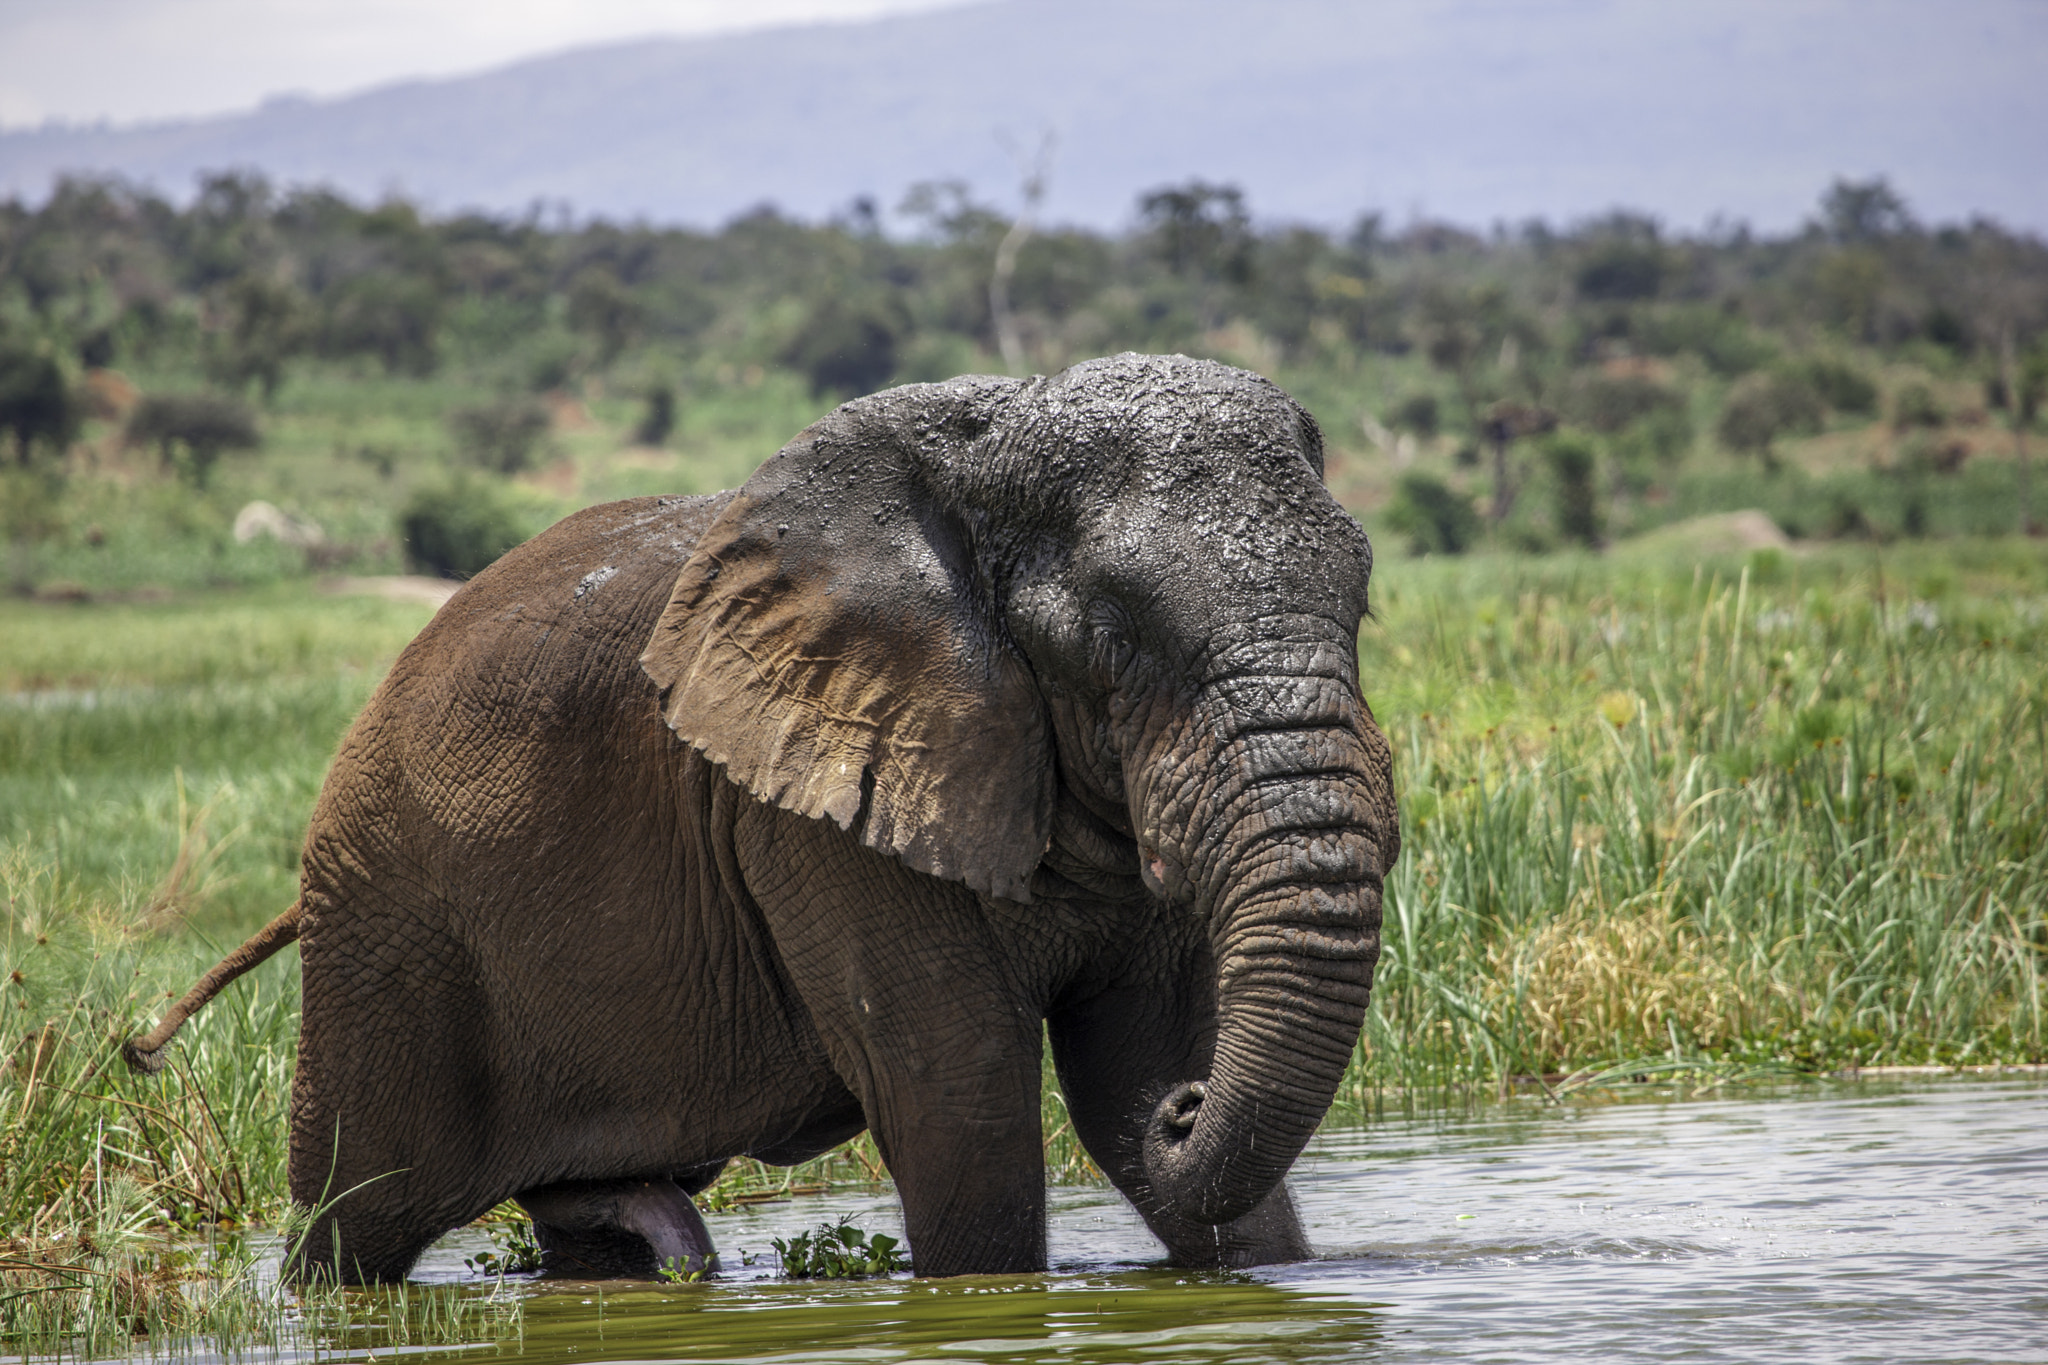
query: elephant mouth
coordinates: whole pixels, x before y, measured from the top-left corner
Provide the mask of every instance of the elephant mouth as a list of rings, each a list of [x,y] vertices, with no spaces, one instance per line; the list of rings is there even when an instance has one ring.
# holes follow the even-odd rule
[[[1172,902],[1188,899],[1191,889],[1186,874],[1177,861],[1155,846],[1140,843],[1138,850],[1141,879],[1148,890],[1158,898]]]

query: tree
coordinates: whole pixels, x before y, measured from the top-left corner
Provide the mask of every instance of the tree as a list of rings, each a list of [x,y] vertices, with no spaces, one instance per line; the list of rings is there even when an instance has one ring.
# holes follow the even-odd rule
[[[899,298],[878,292],[850,295],[836,290],[818,301],[783,352],[783,360],[808,378],[813,394],[836,393],[849,398],[881,388],[896,371],[899,346],[910,330],[910,320]]]
[[[592,336],[599,344],[600,364],[608,366],[645,327],[646,312],[633,292],[629,290],[609,268],[593,265],[579,272],[569,291],[567,319],[571,328]]]
[[[1007,372],[1018,375],[1025,369],[1025,355],[1011,308],[1010,285],[1020,251],[1033,233],[1037,211],[1045,192],[1055,140],[1049,131],[1041,140],[1039,151],[1024,171],[1021,187],[1021,210],[998,244],[989,283],[990,316]]]
[[[2048,393],[2048,348],[2037,348],[2023,366],[2017,361],[2013,329],[2008,325],[2000,333],[2000,365],[1996,405],[2006,412],[2013,437],[2018,487],[2018,527],[2022,535],[2033,536],[2039,529],[2033,519],[2031,465],[2025,437]]]
[[[1914,225],[1904,200],[1891,188],[1884,177],[1861,182],[1837,179],[1823,195],[1821,201],[1821,227],[1832,239],[1841,244],[1868,243],[1910,231]]]
[[[1494,483],[1491,506],[1491,519],[1497,526],[1507,519],[1519,490],[1519,483],[1509,457],[1511,447],[1519,440],[1550,433],[1557,428],[1560,419],[1556,413],[1541,406],[1502,400],[1489,406],[1482,415],[1480,430],[1494,451]]]
[[[23,469],[30,466],[39,447],[60,457],[77,433],[83,413],[60,364],[47,349],[17,344],[0,344],[0,429],[12,435],[14,462]]]
[[[1579,298],[1594,302],[1628,303],[1651,299],[1660,292],[1669,262],[1655,220],[1637,215],[1616,212],[1594,226],[1596,243],[1577,268],[1574,283]]]
[[[237,277],[218,292],[216,311],[218,324],[207,336],[205,367],[210,380],[237,391],[254,381],[268,402],[282,382],[284,362],[303,348],[306,338],[306,306],[302,294],[290,286],[262,276]]]
[[[1139,213],[1161,258],[1176,276],[1245,284],[1251,276],[1253,239],[1242,189],[1232,184],[1210,184],[1197,178],[1178,186],[1168,186],[1140,195]]]
[[[162,466],[189,479],[195,486],[204,487],[217,460],[227,450],[253,449],[260,445],[260,434],[252,414],[242,403],[228,396],[209,393],[151,395],[142,399],[129,417],[125,433],[130,444],[156,446]]]
[[[438,366],[438,337],[445,305],[439,289],[430,281],[388,272],[377,272],[352,279],[338,291],[331,306],[325,331],[325,348],[334,355],[365,354],[377,356],[387,373],[425,376]]]

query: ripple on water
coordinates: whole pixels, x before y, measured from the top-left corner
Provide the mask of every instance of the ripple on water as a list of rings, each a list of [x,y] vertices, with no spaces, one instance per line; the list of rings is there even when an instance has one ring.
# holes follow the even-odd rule
[[[523,1338],[503,1354],[552,1363],[635,1360],[797,1362],[1612,1360],[1677,1361],[2048,1361],[2048,1084],[2030,1080],[1838,1086],[1701,1101],[1495,1105],[1326,1130],[1302,1160],[1293,1186],[1319,1260],[1243,1273],[1194,1274],[1160,1268],[1158,1248],[1122,1201],[1100,1190],[1053,1191],[1050,1275],[979,1279],[788,1285],[773,1278],[771,1258],[733,1264],[771,1239],[844,1212],[869,1229],[901,1233],[893,1198],[837,1195],[734,1211],[708,1219],[731,1269],[718,1283],[690,1287],[538,1285],[529,1289]],[[422,1263],[421,1279],[458,1278],[476,1234],[457,1234]]]

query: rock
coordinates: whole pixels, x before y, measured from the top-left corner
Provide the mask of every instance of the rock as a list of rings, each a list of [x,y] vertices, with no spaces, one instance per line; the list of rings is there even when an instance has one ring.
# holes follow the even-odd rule
[[[1755,508],[1739,511],[1706,515],[1662,526],[1628,541],[1627,548],[1660,553],[1678,553],[1699,556],[1789,548],[1790,540],[1768,514]]]
[[[325,544],[326,538],[321,526],[310,519],[287,514],[267,501],[257,500],[247,504],[238,511],[233,524],[233,535],[236,543],[247,544],[260,537],[268,536],[287,546],[309,548]]]
[[[463,585],[455,580],[412,575],[391,575],[362,577],[341,577],[322,580],[321,590],[331,595],[372,596],[394,601],[420,602],[439,608]]]

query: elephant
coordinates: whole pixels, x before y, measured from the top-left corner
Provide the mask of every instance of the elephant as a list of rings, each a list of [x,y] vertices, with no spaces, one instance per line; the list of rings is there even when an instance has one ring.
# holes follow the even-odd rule
[[[399,657],[339,746],[305,838],[299,900],[126,1049],[131,1066],[155,1067],[178,1024],[239,971],[297,939],[304,1007],[290,1110],[289,1190],[310,1218],[295,1248],[297,1273],[356,1282],[401,1279],[431,1241],[511,1198],[529,1210],[550,1269],[593,1276],[711,1265],[712,1243],[691,1200],[736,1156],[795,1164],[870,1129],[897,1189],[916,1274],[1025,1273],[1047,1264],[1040,1082],[1047,1043],[1077,1138],[1180,1265],[1234,1268],[1309,1254],[1284,1176],[1327,1112],[1360,1035],[1378,953],[1383,879],[1400,851],[1389,748],[1361,692],[1357,641],[1373,562],[1367,535],[1326,489],[1318,424],[1270,380],[1216,362],[1125,353],[1028,379],[977,376],[893,388],[844,404],[796,436],[734,492],[615,501],[571,515],[465,583]]]

